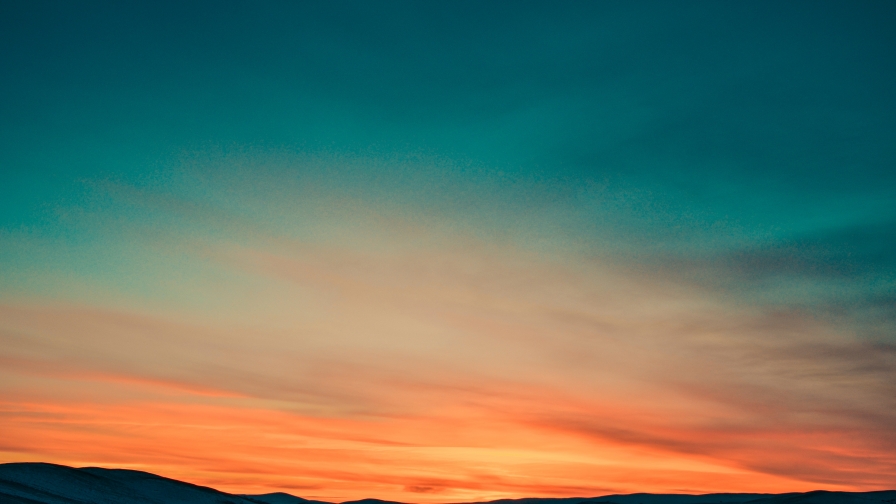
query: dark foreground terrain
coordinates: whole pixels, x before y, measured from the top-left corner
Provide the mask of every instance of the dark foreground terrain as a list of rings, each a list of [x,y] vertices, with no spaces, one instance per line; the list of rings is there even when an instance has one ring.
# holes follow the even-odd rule
[[[0,463],[0,504],[248,504],[325,504],[282,493],[255,495],[235,495],[139,471],[96,468],[77,468],[45,463]],[[531,498],[493,501],[489,504],[715,504],[722,503],[783,504],[896,504],[896,490],[858,493],[817,491],[804,493],[772,494],[709,494],[705,495],[649,494],[614,495],[599,497],[552,499]],[[383,504],[386,502],[368,499],[352,504]]]

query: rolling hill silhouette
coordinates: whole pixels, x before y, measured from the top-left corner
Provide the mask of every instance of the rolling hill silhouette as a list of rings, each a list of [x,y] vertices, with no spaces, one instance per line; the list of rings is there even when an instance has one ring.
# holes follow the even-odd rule
[[[140,471],[91,467],[78,468],[46,463],[0,463],[0,503],[7,504],[331,504],[326,502],[305,499],[285,493],[272,493],[260,495],[236,495]],[[542,498],[506,499],[473,504],[716,504],[720,503],[781,504],[896,504],[896,490],[871,492],[840,492],[818,491],[802,493],[770,494],[735,494],[731,493],[696,495],[666,494],[635,494],[580,498]],[[364,499],[341,504],[401,504],[375,499]]]

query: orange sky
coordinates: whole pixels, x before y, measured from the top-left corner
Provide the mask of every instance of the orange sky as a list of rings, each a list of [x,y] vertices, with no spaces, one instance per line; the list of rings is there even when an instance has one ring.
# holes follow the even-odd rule
[[[0,463],[29,461],[137,469],[238,493],[277,492],[336,502],[363,497],[436,504],[525,497],[593,496],[640,492],[788,492],[820,489],[870,491],[896,486],[896,1],[657,0],[0,0]]]
[[[202,293],[200,304],[159,303],[130,295],[111,296],[78,280],[63,285],[86,301],[18,299],[0,305],[4,343],[0,357],[0,461],[46,461],[72,465],[134,468],[242,494],[285,491],[304,497],[335,501],[369,497],[412,502],[452,502],[527,496],[585,496],[632,492],[779,492],[817,489],[870,490],[888,486],[896,473],[896,456],[881,439],[879,375],[854,372],[855,365],[886,359],[838,327],[798,313],[769,312],[734,303],[698,287],[603,260],[528,250],[509,243],[491,243],[440,223],[382,214],[348,240],[307,242],[255,238],[254,246],[181,238],[149,244],[135,234],[130,240],[161,253],[197,256],[191,278],[166,275],[165,289]],[[148,256],[139,275],[155,275],[153,259]]]

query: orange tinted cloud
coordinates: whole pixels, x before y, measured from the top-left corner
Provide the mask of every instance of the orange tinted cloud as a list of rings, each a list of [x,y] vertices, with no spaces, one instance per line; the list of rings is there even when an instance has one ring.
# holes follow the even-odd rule
[[[885,487],[896,473],[892,383],[887,380],[896,356],[889,347],[860,340],[841,328],[796,312],[774,312],[733,304],[706,291],[614,263],[571,254],[547,256],[508,244],[487,243],[438,225],[377,218],[377,233],[359,233],[352,243],[267,240],[264,246],[208,245],[203,250],[221,275],[199,287],[169,277],[170,288],[200,289],[216,308],[202,309],[25,302],[0,304],[4,460],[43,460],[70,464],[133,467],[241,493],[286,490],[306,497],[333,500],[373,497],[407,501],[450,502],[504,497],[594,495],[621,492],[799,491],[817,488],[861,490]]]
[[[809,487],[783,478],[753,474],[721,466],[705,459],[673,456],[656,449],[633,449],[614,441],[595,442],[522,423],[494,412],[470,411],[444,412],[440,417],[396,417],[363,420],[305,416],[273,409],[174,402],[138,401],[122,404],[72,403],[59,401],[52,403],[6,403],[2,406],[7,440],[2,448],[7,455],[23,455],[78,465],[111,465],[141,469],[235,491],[267,491],[278,488],[311,497],[341,500],[371,495],[415,501],[471,499],[519,495],[590,495],[635,489],[722,489],[734,486],[765,491],[781,485]]]

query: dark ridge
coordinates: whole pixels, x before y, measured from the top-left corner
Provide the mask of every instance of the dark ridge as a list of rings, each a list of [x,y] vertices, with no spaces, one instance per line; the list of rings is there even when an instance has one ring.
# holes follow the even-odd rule
[[[94,467],[76,468],[53,464],[39,463],[0,464],[0,502],[39,504],[299,504],[309,504],[309,501],[282,493],[253,496],[233,495],[210,488],[176,480],[141,471],[118,469],[107,469]]]
[[[469,504],[655,504],[707,504],[730,503],[743,503],[770,496],[772,494],[750,494],[728,493],[694,495],[684,494],[659,494],[637,493],[622,495],[618,494],[596,497],[544,498],[503,499]]]
[[[458,504],[593,504],[619,504],[604,497],[572,497],[570,498],[530,498],[508,499],[500,499],[496,500],[471,503],[455,503]]]
[[[749,504],[882,504],[896,504],[896,491],[891,490],[864,492],[845,492],[817,490],[804,493],[796,493],[773,495],[753,501]]]
[[[254,495],[240,494],[240,496],[253,502],[257,502],[259,504],[333,504],[331,503],[322,501],[306,499],[282,492]]]
[[[346,501],[340,504],[407,504],[401,502],[376,499],[372,498],[368,498],[364,499],[351,501]]]
[[[684,494],[656,494],[642,493],[596,497],[503,499],[469,504],[748,504],[896,504],[896,490],[864,492],[836,492],[819,490],[803,493],[765,494],[731,493],[702,494],[698,495]]]
[[[140,471],[92,467],[78,468],[46,463],[0,463],[0,503],[5,504],[333,504],[328,502],[305,499],[281,492],[258,495],[237,495]],[[864,492],[840,492],[820,490],[802,493],[762,494],[724,493],[698,495],[678,494],[650,494],[644,493],[595,497],[505,499],[468,504],[896,504],[896,490]],[[399,502],[376,499],[360,499],[341,504],[405,504]]]

